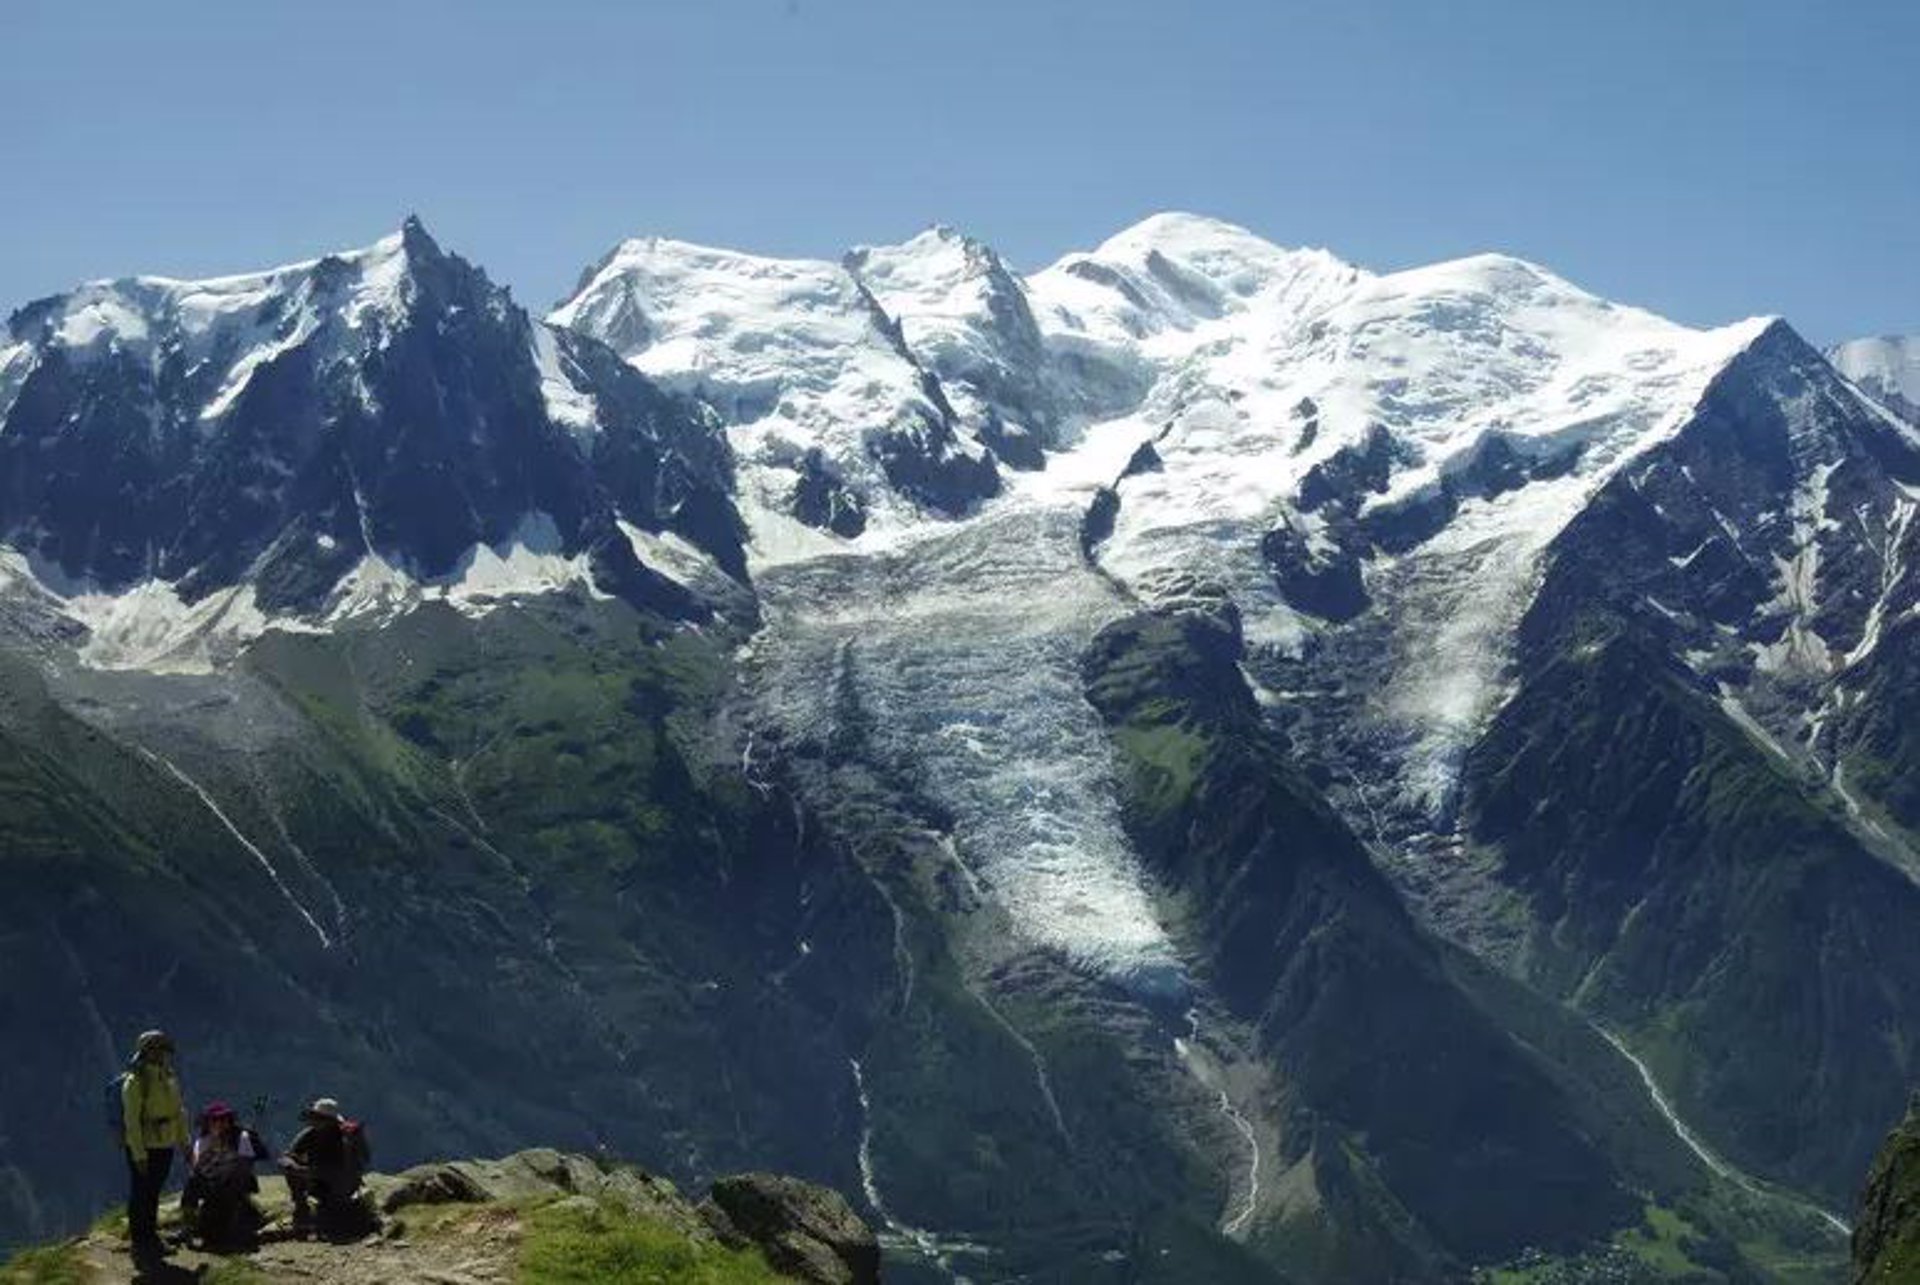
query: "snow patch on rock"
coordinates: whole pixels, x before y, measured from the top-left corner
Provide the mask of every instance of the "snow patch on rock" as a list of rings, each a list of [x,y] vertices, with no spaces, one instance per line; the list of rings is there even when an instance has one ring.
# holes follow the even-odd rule
[[[551,328],[537,322],[533,327],[532,349],[544,404],[552,420],[578,436],[591,435],[599,427],[599,408],[595,397],[576,383],[571,363],[560,349]]]
[[[1842,374],[1877,398],[1890,403],[1907,415],[1920,417],[1920,336],[1884,336],[1850,341],[1839,345],[1829,353],[1830,360]]]

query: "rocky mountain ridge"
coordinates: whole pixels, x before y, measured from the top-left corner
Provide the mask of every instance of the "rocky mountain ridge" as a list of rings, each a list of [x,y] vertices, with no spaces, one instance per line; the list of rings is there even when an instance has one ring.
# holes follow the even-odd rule
[[[32,594],[47,615],[81,620],[93,664],[140,668],[214,664],[270,626],[299,630],[385,614],[433,596],[481,609],[503,594],[585,588],[693,619],[713,609],[682,582],[746,577],[726,446],[696,409],[675,402],[588,339],[534,323],[476,269],[439,248],[416,219],[370,248],[263,273],[201,282],[146,278],[98,283],[18,309],[7,323],[14,345],[0,361],[0,523],[8,583]]]

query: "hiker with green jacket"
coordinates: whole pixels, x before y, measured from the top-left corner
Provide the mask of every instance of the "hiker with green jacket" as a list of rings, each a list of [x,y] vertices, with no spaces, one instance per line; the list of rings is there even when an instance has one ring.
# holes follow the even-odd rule
[[[122,1139],[128,1164],[130,1185],[128,1215],[131,1243],[135,1253],[159,1253],[163,1248],[158,1232],[158,1203],[170,1174],[175,1149],[190,1166],[188,1118],[174,1064],[175,1045],[166,1032],[154,1030],[141,1034],[121,1084]]]

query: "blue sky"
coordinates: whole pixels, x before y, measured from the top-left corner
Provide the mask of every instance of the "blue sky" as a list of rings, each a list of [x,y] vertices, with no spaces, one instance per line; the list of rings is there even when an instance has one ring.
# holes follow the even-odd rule
[[[1783,312],[1814,340],[1920,328],[1920,4],[1899,0],[1819,4],[1737,0],[1285,4],[1279,0],[654,0],[650,3],[210,0],[8,0],[0,11],[0,175],[0,308],[100,275],[234,272],[373,240],[416,209],[440,239],[543,307],[620,236],[654,232],[766,252],[828,255],[946,221],[991,241],[1019,266],[1034,268],[1161,208],[1194,209],[1382,269],[1496,248],[1543,262],[1588,288],[1696,323]]]

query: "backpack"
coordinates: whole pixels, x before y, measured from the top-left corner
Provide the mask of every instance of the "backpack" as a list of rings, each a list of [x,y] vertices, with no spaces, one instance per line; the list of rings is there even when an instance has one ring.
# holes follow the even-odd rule
[[[357,1177],[367,1172],[371,1162],[370,1146],[363,1126],[360,1122],[350,1119],[343,1119],[341,1126],[344,1144],[344,1158],[350,1170]]]
[[[124,1090],[132,1072],[122,1071],[114,1075],[106,1084],[103,1106],[106,1125],[112,1138],[120,1145],[124,1145],[125,1122]]]

